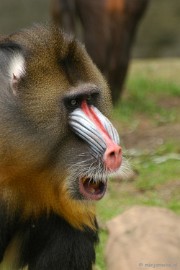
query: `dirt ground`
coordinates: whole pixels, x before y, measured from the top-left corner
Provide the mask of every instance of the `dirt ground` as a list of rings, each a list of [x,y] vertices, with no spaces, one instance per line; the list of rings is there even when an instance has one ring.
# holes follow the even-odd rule
[[[149,117],[145,117],[143,114],[138,120],[138,126],[134,129],[130,129],[126,126],[125,128],[119,125],[119,132],[124,145],[128,153],[132,153],[132,159],[144,154],[146,155],[156,153],[156,150],[165,143],[170,142],[177,144],[177,152],[172,154],[177,155],[179,160],[180,156],[180,123],[176,122],[167,123],[163,123],[160,125],[154,125],[154,124]],[[133,183],[137,178],[140,172],[133,169],[125,181],[119,181],[119,179],[114,179],[112,188],[114,191],[119,193],[119,196],[123,196],[123,195],[128,193],[129,196],[134,196],[138,198],[141,196],[145,196],[144,191],[140,189]],[[180,175],[175,178],[171,178],[168,182],[161,185],[156,185],[156,190],[159,198],[168,202],[172,197],[174,193],[180,192]],[[180,98],[172,97],[168,99],[162,99],[159,103],[159,105],[165,107],[169,110],[177,106],[178,112],[180,107]]]
[[[176,140],[179,145],[180,143],[180,123],[163,123],[158,126],[154,126],[150,118],[146,117],[143,115],[137,120],[139,120],[138,127],[133,130],[127,128],[123,129],[124,128],[118,127],[122,130],[120,130],[121,137],[126,148],[128,149],[135,148],[141,150],[149,150],[151,151],[156,149],[157,147],[170,140],[176,142]],[[161,108],[161,106],[163,107],[170,111],[173,108],[177,108],[180,113],[180,98],[176,97],[165,97],[160,100],[159,99],[158,103]]]
[[[167,124],[162,126],[154,127],[147,126],[147,122],[144,118],[141,122],[138,129],[135,130],[128,133],[128,132],[123,133],[121,136],[125,145],[127,149],[131,149],[134,148],[142,150],[149,150],[151,151],[155,149],[166,141],[171,140],[179,142],[180,140],[180,124]]]

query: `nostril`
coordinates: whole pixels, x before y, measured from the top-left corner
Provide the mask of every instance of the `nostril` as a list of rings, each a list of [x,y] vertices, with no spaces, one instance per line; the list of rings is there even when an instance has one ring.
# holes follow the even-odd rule
[[[109,152],[108,154],[110,158],[111,157],[112,158],[120,155],[121,153],[121,147],[117,146],[117,149],[114,150]]]
[[[119,168],[121,164],[122,160],[122,155],[121,151],[122,153],[121,147],[115,144],[111,144],[106,150],[104,154],[104,162],[107,169],[113,171],[111,170],[115,170]]]
[[[110,157],[114,157],[115,156],[115,152],[113,151],[114,152],[110,152],[109,155]]]

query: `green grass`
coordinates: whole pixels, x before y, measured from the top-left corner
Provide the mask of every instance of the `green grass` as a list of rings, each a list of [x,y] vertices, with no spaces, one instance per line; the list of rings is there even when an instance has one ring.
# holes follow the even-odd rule
[[[100,234],[100,244],[97,248],[97,270],[106,270],[104,258],[104,251],[106,242],[108,237],[108,233],[105,227],[106,222],[134,205],[140,205],[164,207],[172,210],[180,215],[180,135],[173,137],[163,134],[163,142],[154,148],[148,150],[142,148],[140,152],[135,155],[130,156],[130,162],[137,175],[133,181],[118,181],[114,179],[110,179],[109,184],[108,191],[104,198],[98,204],[98,216],[100,220],[100,224],[103,224]],[[144,133],[146,128],[150,131],[154,128],[165,127],[167,131],[171,129],[172,125],[178,125],[180,118],[180,82],[179,78],[180,70],[179,62],[169,61],[163,62],[143,61],[134,61],[131,69],[126,86],[125,93],[121,102],[114,108],[113,115],[113,119],[120,132],[126,131],[127,134],[138,130],[145,126]],[[133,146],[136,150],[136,145]],[[171,73],[173,79],[171,80]]]
[[[174,122],[180,119],[179,115],[177,113],[177,109],[172,107],[170,110],[164,107],[159,104],[162,98],[168,100],[169,97],[175,97],[180,98],[180,87],[177,83],[167,81],[167,82],[160,80],[156,79],[152,79],[148,77],[142,76],[141,74],[138,76],[132,75],[132,78],[130,77],[127,83],[127,88],[128,92],[122,101],[115,108],[113,113],[114,119],[119,118],[124,121],[127,122],[137,119],[139,115],[143,114],[147,117],[150,117],[158,122],[157,118],[162,120],[160,121],[169,122]]]
[[[170,160],[166,162],[163,164],[158,164],[158,165],[152,160],[147,160],[141,163],[141,169],[139,165],[139,171],[141,172],[137,179],[137,183],[136,185],[139,190],[143,191],[156,189],[156,187],[169,181],[169,178],[176,178],[177,175],[180,175],[180,168],[179,164],[180,162],[175,160]],[[157,169],[158,166],[158,171]]]

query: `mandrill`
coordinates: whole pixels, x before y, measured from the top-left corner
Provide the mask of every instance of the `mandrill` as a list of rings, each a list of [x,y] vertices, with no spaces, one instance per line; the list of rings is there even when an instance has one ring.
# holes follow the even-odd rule
[[[0,39],[0,270],[26,269],[31,270],[91,270],[95,261],[95,245],[98,241],[98,228],[96,220],[94,202],[102,198],[106,191],[108,175],[118,172],[123,162],[118,133],[106,116],[111,106],[109,91],[106,83],[101,74],[87,54],[83,46],[77,41],[53,27],[36,26],[31,29],[16,33]]]

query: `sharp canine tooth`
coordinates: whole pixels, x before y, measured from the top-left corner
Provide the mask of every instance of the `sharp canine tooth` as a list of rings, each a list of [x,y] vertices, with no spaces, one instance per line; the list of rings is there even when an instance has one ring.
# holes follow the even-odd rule
[[[84,177],[81,179],[83,183],[87,180],[87,177]]]

